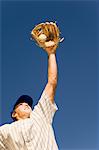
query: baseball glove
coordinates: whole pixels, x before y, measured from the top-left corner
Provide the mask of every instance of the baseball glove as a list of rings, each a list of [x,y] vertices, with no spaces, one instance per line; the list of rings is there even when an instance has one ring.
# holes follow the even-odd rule
[[[61,40],[60,37],[60,32],[58,26],[57,27],[56,23],[50,22],[44,22],[46,23],[41,23],[35,26],[35,28],[31,31],[31,35],[32,39],[34,39],[40,47],[41,47],[46,50],[46,49],[50,48],[51,50],[52,48],[54,53],[56,49],[59,43],[59,42],[63,41],[63,37]]]

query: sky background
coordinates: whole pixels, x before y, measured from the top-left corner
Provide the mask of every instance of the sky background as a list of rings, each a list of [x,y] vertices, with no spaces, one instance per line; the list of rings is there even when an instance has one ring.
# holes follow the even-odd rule
[[[98,37],[99,29],[98,31],[99,3],[95,1],[43,1],[2,1],[1,6],[1,27],[0,31],[1,35],[1,39],[0,41],[2,45],[0,58],[1,62],[1,70],[0,101],[0,125],[7,123],[11,123],[10,113],[14,104],[16,100],[20,95],[25,94],[30,95],[34,100],[34,106],[38,101],[47,81],[47,54],[33,42],[30,39],[30,33],[32,29],[36,24],[47,21],[56,21],[61,31],[61,37],[65,38],[64,42],[60,44],[57,50],[58,74],[59,75],[58,82],[55,98],[56,103],[59,109],[56,114],[54,120],[53,126],[55,131],[56,139],[60,150],[99,150],[99,113],[98,108],[99,104],[98,99],[99,98],[98,91],[98,62],[99,64],[98,55],[99,57],[98,48]]]

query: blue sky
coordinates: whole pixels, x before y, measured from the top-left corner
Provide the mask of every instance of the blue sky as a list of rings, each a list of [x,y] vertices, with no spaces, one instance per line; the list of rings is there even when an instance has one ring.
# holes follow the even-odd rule
[[[96,150],[98,145],[98,106],[97,108],[98,100],[98,85],[97,87],[98,79],[98,31],[98,9],[97,2],[93,1],[52,1],[2,1],[1,26],[1,41],[2,45],[1,54],[1,74],[2,78],[1,83],[1,115],[0,124],[10,123],[12,121],[10,117],[10,113],[13,105],[18,97],[23,94],[27,94],[33,97],[34,101],[34,104],[36,104],[46,84],[47,80],[47,56],[45,52],[34,43],[35,42],[30,41],[30,33],[33,27],[37,24],[41,22],[50,21],[56,21],[61,31],[61,36],[65,38],[64,42],[60,44],[57,50],[58,73],[59,75],[58,84],[55,99],[59,109],[55,116],[53,126],[55,130],[56,138],[60,149],[69,150],[67,149],[78,150],[82,149],[85,150]]]

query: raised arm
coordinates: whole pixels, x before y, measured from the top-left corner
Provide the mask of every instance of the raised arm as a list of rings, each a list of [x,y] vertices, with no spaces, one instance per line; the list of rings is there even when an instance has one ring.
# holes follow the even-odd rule
[[[48,81],[46,86],[44,90],[44,93],[46,93],[51,101],[52,101],[53,104],[54,102],[54,97],[57,84],[57,68],[56,57],[55,52],[56,54],[56,49],[58,46],[59,42],[61,42],[60,36],[60,32],[58,26],[57,27],[56,23],[52,22],[47,22],[39,24],[32,30],[31,34],[33,39],[37,42],[39,46],[43,48],[48,54]]]
[[[56,91],[57,83],[58,74],[57,71],[57,66],[56,57],[55,53],[51,53],[49,54],[48,55],[48,81],[44,91],[49,97],[52,103],[54,103],[55,89]]]

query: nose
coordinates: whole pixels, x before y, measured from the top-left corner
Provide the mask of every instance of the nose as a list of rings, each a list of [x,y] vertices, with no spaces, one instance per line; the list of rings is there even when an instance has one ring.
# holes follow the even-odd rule
[[[24,105],[28,107],[29,105],[28,104]]]

